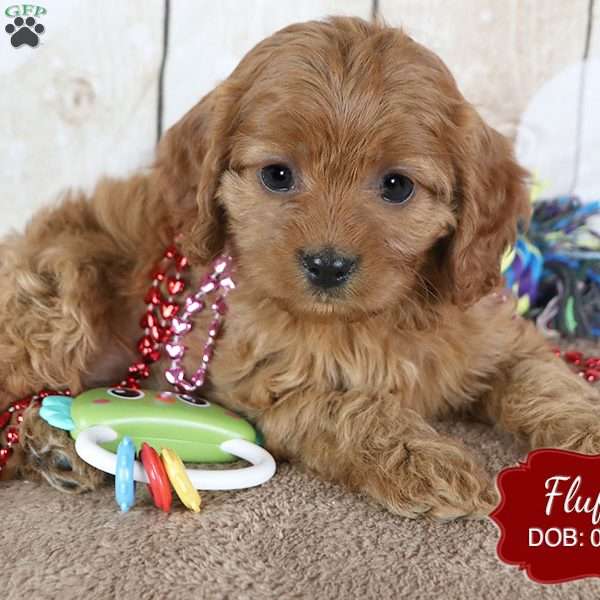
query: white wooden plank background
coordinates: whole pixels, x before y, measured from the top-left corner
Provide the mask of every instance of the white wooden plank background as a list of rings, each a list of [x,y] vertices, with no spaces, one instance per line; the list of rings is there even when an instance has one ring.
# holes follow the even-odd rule
[[[165,126],[170,126],[203,96],[230,73],[247,51],[260,41],[275,31],[291,23],[321,18],[331,15],[351,15],[370,19],[372,7],[371,0],[257,0],[249,1],[229,0],[209,1],[179,0],[173,4],[171,15],[170,43],[165,81]]]
[[[596,0],[594,7],[594,13],[592,17],[592,27],[590,48],[585,83],[585,91],[582,105],[581,132],[582,136],[581,141],[579,167],[577,174],[575,192],[585,198],[593,198],[600,199],[600,2]]]
[[[592,16],[592,31],[590,49],[590,55],[596,58],[600,56],[600,4],[597,0],[594,3],[594,12]]]
[[[101,174],[123,175],[150,162],[156,139],[159,69],[163,51],[164,0],[141,0],[90,2],[83,0],[43,0],[48,13],[41,19],[46,28],[40,48],[12,48],[3,27],[10,21],[1,12],[0,51],[0,234],[12,227],[20,227],[36,208],[68,185],[90,188]],[[579,167],[575,168],[578,113],[580,104],[576,88],[584,48],[589,0],[452,0],[379,0],[379,13],[392,25],[402,25],[417,39],[438,52],[454,72],[466,95],[495,127],[516,138],[520,156],[548,182],[547,192],[575,191],[591,199],[600,196],[600,68],[589,63],[580,119],[581,130]],[[349,14],[370,18],[375,0],[171,0],[169,43],[165,73],[162,120],[165,126],[172,124],[203,95],[228,74],[245,52],[261,39],[288,23],[335,14]],[[589,58],[600,62],[600,8],[597,0]]]
[[[535,91],[547,80],[566,66],[582,57],[586,24],[587,0],[571,0],[567,2],[531,0],[452,0],[380,0],[380,13],[389,24],[403,27],[410,35],[439,54],[454,74],[464,94],[480,111],[489,122],[507,135],[515,135],[519,117]]]
[[[102,173],[124,174],[150,160],[156,129],[157,78],[161,55],[163,1],[143,0],[88,2],[80,0],[43,0],[43,6],[49,11],[41,20],[46,29],[39,48],[12,47],[4,30],[7,19],[2,12],[0,48],[0,75],[2,79],[0,98],[0,233],[22,225],[37,206],[46,202],[66,186],[90,187]]]

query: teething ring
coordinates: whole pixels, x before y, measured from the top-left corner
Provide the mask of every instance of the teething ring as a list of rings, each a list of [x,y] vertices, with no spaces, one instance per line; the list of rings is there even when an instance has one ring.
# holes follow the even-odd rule
[[[225,452],[250,462],[252,466],[234,469],[222,470],[188,469],[187,473],[194,487],[203,490],[224,490],[243,489],[260,485],[269,480],[274,474],[276,470],[276,464],[271,454],[258,445],[243,439],[232,439],[221,443],[219,447]],[[114,454],[103,448],[99,444],[115,440],[118,434],[110,427],[102,425],[97,425],[83,431],[78,435],[75,444],[76,451],[81,458],[93,467],[114,475],[116,470],[116,458]],[[134,461],[133,468],[133,476],[136,481],[148,484],[148,478],[140,461]]]
[[[166,512],[170,511],[172,500],[172,495],[168,476],[158,454],[155,449],[145,442],[143,442],[139,455],[147,477],[149,489],[151,495],[155,506]]]

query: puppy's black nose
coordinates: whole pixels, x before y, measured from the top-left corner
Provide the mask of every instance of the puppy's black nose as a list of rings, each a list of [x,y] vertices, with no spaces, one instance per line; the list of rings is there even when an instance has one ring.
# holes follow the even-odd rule
[[[356,269],[358,262],[358,258],[337,253],[333,248],[326,248],[322,250],[314,253],[300,251],[299,256],[300,264],[304,274],[310,283],[319,288],[326,289],[342,286],[348,281],[352,274]]]

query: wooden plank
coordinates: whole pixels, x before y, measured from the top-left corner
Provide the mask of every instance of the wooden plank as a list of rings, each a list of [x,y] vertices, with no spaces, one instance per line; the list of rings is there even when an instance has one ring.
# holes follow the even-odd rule
[[[256,0],[251,2],[236,0],[200,0],[179,0],[172,3],[169,51],[165,74],[165,108],[164,119],[165,127],[172,125],[204,95],[229,74],[246,52],[265,37],[290,23],[320,18],[334,14],[359,16],[367,19],[371,16],[372,0]]]
[[[583,55],[587,22],[588,0],[571,0],[567,2],[547,2],[541,3],[534,0],[453,0],[451,6],[444,0],[380,0],[381,13],[392,25],[401,25],[416,39],[438,53],[453,72],[465,96],[476,106],[487,121],[505,134],[515,139],[519,159],[545,183],[544,196],[569,192],[575,178],[578,101],[579,62]]]
[[[101,174],[123,175],[151,159],[156,137],[157,76],[162,50],[163,1],[159,0],[85,2],[81,0],[43,0],[48,13],[37,18],[46,27],[38,47],[12,47],[3,29],[10,20],[3,13],[0,44],[0,74],[2,78],[2,93],[0,97],[0,163],[3,172],[0,178],[0,233],[22,225],[35,209],[67,186],[91,187]]]
[[[591,35],[589,56],[595,59],[600,58],[600,4],[598,0],[594,0],[593,5],[593,11],[591,25]]]
[[[586,23],[587,0],[570,0],[566,2],[539,2],[535,0],[454,0],[450,3],[445,0],[380,0],[380,14],[392,25],[401,26],[413,37],[439,54],[452,71],[465,95],[491,123],[506,134],[514,135],[519,119],[529,100],[542,83],[582,56]]]
[[[586,67],[584,92],[582,106],[581,131],[581,141],[579,159],[579,167],[576,180],[575,193],[587,200],[600,200],[600,62],[600,3],[596,0],[594,7],[594,13],[592,17],[589,56]]]

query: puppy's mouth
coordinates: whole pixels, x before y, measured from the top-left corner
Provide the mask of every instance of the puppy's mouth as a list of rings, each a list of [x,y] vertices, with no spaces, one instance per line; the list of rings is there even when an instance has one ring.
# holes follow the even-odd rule
[[[346,282],[341,285],[326,287],[315,286],[311,281],[305,278],[302,285],[307,303],[314,306],[317,310],[344,310],[355,304],[359,299],[356,288],[356,281]]]
[[[385,307],[374,308],[372,307],[368,309],[355,302],[333,297],[330,295],[317,297],[313,301],[304,307],[304,314],[308,313],[314,317],[319,318],[334,318],[349,323],[361,322],[372,318],[382,314],[386,311]]]
[[[318,304],[323,304],[329,306],[338,305],[343,302],[347,295],[345,288],[335,288],[327,290],[322,290],[313,288],[309,288],[308,294],[312,301]]]
[[[355,290],[350,286],[324,290],[310,288],[306,290],[305,300],[301,305],[301,312],[317,317],[336,317],[345,321],[360,321],[369,318],[382,312],[381,308],[366,307]]]

